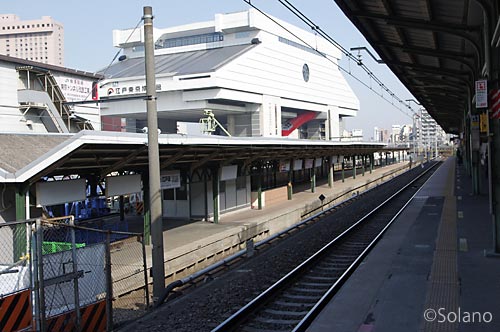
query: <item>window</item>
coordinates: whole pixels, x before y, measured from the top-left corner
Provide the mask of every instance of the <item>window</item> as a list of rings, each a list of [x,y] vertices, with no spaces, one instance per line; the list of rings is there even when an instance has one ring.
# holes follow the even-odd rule
[[[194,45],[204,43],[208,43],[220,41],[224,40],[223,34],[218,32],[213,33],[189,36],[169,39],[161,40],[156,44],[156,49],[165,48],[169,48],[183,46]]]
[[[238,190],[242,189],[246,189],[246,176],[241,176],[236,179],[236,189]]]
[[[310,53],[318,55],[324,53],[319,52],[312,48],[293,41],[285,38],[283,37],[279,37],[279,41],[283,43],[302,50]]]
[[[187,200],[188,198],[186,185],[184,184],[182,184],[181,187],[177,188],[176,196],[176,200]]]
[[[174,190],[176,189],[167,189],[163,190],[163,200],[174,200]]]

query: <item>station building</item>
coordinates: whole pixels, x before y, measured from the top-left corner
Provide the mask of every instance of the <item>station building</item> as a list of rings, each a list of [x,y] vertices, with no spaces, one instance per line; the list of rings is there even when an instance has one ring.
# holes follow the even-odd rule
[[[68,103],[85,100],[90,101],[97,96],[92,94],[93,88],[101,77],[97,74],[48,64],[4,55],[0,55],[0,133],[73,133],[83,130],[99,130],[101,126],[99,107],[96,103],[71,105]]]
[[[214,20],[169,28],[154,30],[155,49],[155,65],[159,126],[162,132],[175,133],[182,122],[198,123],[209,109],[230,135],[244,137],[285,137],[331,140],[341,138],[344,117],[355,116],[359,108],[359,101],[339,70],[337,64],[341,54],[339,50],[319,37],[275,18],[271,19],[252,9],[247,11],[225,14],[216,14]],[[124,51],[119,61],[103,72],[106,78],[99,82],[99,95],[102,100],[145,95],[145,74],[143,36],[143,30],[113,30],[113,45]],[[103,116],[126,118],[127,131],[139,131],[145,126],[146,118],[145,103],[140,99],[104,103],[101,111]]]

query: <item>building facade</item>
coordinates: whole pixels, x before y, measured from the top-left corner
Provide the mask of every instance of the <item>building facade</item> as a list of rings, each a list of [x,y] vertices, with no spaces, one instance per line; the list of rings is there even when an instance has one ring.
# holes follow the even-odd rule
[[[64,133],[77,132],[83,129],[92,129],[99,130],[101,126],[99,107],[96,103],[90,103],[94,97],[92,91],[101,76],[95,74],[8,56],[0,55],[0,118],[0,133]],[[88,103],[70,105],[71,102],[80,102],[87,101]]]
[[[338,69],[337,62],[341,55],[338,49],[313,34],[279,20],[281,27],[254,9],[242,12],[215,15],[214,21],[197,23],[154,31],[158,122],[162,132],[175,133],[180,124],[185,122],[193,124],[203,122],[206,113],[212,114],[230,135],[244,137],[284,137],[331,140],[341,140],[344,117],[355,116],[359,107],[358,100]],[[114,32],[113,38],[115,46],[123,49],[122,60],[106,70],[105,79],[99,83],[99,95],[101,100],[145,95],[143,31],[122,30]],[[146,124],[146,109],[142,99],[128,100],[106,103],[101,109],[103,117],[126,118],[127,131],[140,131]]]
[[[62,24],[48,16],[44,16],[40,19],[30,20],[21,20],[17,15],[11,14],[0,14],[0,54],[27,60],[60,66],[64,66],[64,29]]]

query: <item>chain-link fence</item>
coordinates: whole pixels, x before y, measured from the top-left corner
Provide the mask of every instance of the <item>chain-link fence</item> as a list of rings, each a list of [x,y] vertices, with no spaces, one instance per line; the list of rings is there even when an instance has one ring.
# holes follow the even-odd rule
[[[148,288],[143,286],[147,284],[147,275],[145,249],[142,235],[140,236],[131,236],[112,243],[110,248],[113,284],[113,312],[115,325],[119,325],[143,315],[149,306],[149,297]]]
[[[74,225],[73,215],[60,218],[0,224],[0,331],[16,331],[32,326],[32,330],[43,331],[109,331],[116,325],[143,315],[148,307],[147,270],[144,244],[142,234],[130,233],[88,228]]]
[[[30,224],[25,222],[15,222],[17,223],[0,224],[0,296],[5,296],[15,292],[29,288],[30,284],[30,268],[31,268],[29,256],[30,248],[30,241],[29,241],[31,230]]]
[[[31,243],[30,239],[31,235],[31,223],[27,222],[14,222],[7,224],[4,223],[0,224],[0,331],[16,331],[30,327],[32,323],[32,299],[31,295],[32,273],[32,266],[30,256]]]

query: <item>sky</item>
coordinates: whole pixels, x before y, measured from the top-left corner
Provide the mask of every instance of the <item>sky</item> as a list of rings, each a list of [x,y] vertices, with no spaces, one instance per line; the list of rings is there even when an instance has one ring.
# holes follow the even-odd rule
[[[196,22],[213,20],[216,13],[226,13],[245,10],[251,7],[243,0],[183,0],[179,1],[157,0],[144,1],[140,0],[105,1],[89,0],[82,1],[56,0],[45,1],[35,0],[1,0],[0,5],[0,14],[17,14],[22,20],[35,19],[48,16],[63,24],[65,37],[65,67],[92,72],[108,67],[118,51],[112,44],[112,29],[134,28],[141,19],[144,6],[151,6],[153,10],[155,28],[164,28]],[[393,124],[411,124],[412,119],[401,110],[406,107],[397,102],[391,103],[381,98],[382,89],[371,80],[354,62],[343,59],[340,63],[343,68],[352,75],[343,73],[360,101],[360,110],[357,116],[346,120],[346,130],[362,129],[366,141],[373,137],[373,127],[390,129]],[[336,5],[334,0],[290,0],[291,3],[346,49],[362,46],[369,47],[368,43],[355,27]],[[415,99],[385,64],[378,64],[365,53],[361,53],[363,61],[378,78],[401,100]],[[252,4],[271,15],[309,31],[311,30],[276,0],[252,0]],[[383,93],[384,97],[390,101],[390,95]],[[416,104],[410,104],[416,111]]]

